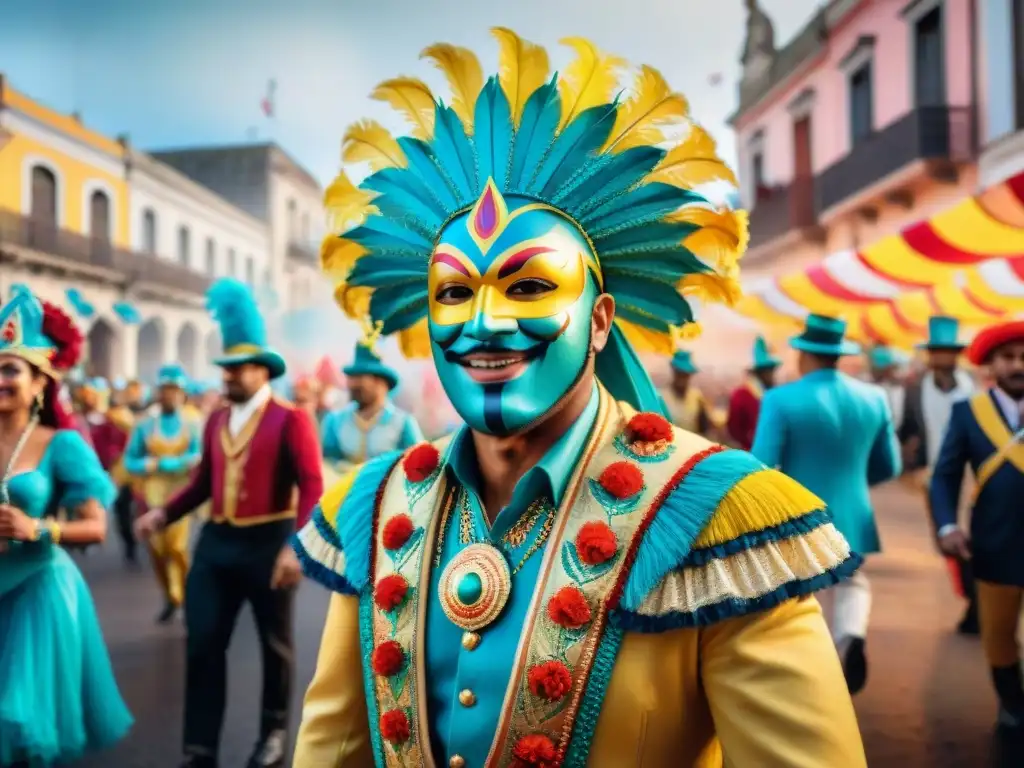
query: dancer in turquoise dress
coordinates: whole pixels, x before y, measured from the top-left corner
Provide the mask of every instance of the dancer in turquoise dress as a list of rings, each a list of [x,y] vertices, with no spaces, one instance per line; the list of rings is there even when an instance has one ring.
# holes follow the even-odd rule
[[[90,751],[112,745],[125,735],[133,721],[118,691],[91,596],[81,573],[60,544],[83,545],[102,541],[106,532],[106,507],[113,501],[115,490],[94,453],[71,427],[56,397],[60,374],[75,365],[83,339],[66,315],[54,306],[41,304],[27,289],[17,286],[9,303],[0,309],[0,766],[33,768],[71,761]],[[59,524],[54,517],[59,509],[67,511],[68,521]]]

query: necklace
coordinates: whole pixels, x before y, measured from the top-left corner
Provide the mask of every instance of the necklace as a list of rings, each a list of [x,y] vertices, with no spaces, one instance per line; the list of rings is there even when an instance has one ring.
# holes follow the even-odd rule
[[[10,501],[8,486],[13,474],[14,468],[25,446],[37,423],[37,418],[31,418],[23,430],[16,443],[9,458],[2,477],[0,477],[0,504],[8,505]],[[9,546],[8,541],[0,541],[0,553],[6,552]]]
[[[471,505],[468,492],[462,488],[458,497],[460,542],[467,545],[450,561],[442,572],[439,587],[439,599],[446,616],[464,631],[475,631],[488,625],[500,615],[511,593],[511,578],[544,546],[552,529],[556,510],[553,504],[544,498],[534,501],[515,524],[503,536],[499,547],[479,539],[475,534]],[[523,546],[531,532],[542,519],[541,527],[533,542],[519,560],[514,569],[510,569],[509,561],[515,550]],[[439,554],[444,545],[444,527],[438,544]]]

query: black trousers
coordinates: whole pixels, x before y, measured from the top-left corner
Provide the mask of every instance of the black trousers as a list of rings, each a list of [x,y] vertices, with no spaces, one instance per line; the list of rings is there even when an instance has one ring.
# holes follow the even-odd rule
[[[293,608],[294,590],[271,590],[270,585],[274,564],[292,529],[292,521],[284,521],[286,525],[275,523],[244,528],[214,523],[207,523],[201,532],[186,585],[187,671],[184,728],[184,752],[216,757],[226,704],[227,668],[227,651],[236,622],[244,603],[250,604],[254,616],[261,648],[263,675],[260,737],[288,726],[293,672]]]
[[[132,528],[133,519],[134,499],[131,487],[126,485],[119,489],[113,508],[119,536],[122,542],[124,556],[127,561],[133,563],[137,561],[137,545]]]

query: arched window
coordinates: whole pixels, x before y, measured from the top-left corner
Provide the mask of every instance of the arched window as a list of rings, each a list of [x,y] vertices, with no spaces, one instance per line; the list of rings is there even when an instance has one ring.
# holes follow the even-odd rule
[[[111,240],[111,213],[110,198],[103,190],[94,190],[89,197],[90,221],[90,235],[93,240],[108,242]]]
[[[205,257],[206,263],[206,271],[210,276],[214,276],[216,273],[216,256],[215,243],[213,238],[207,238],[206,243],[206,253]]]
[[[250,256],[246,258],[245,267],[245,282],[250,286],[255,286],[255,267],[253,257]]]
[[[236,256],[236,252],[234,248],[228,248],[227,265],[227,276],[235,278],[237,269]]]
[[[32,167],[31,174],[31,199],[29,215],[36,222],[43,224],[57,225],[57,182],[55,174],[49,169],[43,166],[37,165]]]
[[[144,252],[150,254],[157,254],[157,221],[155,212],[151,209],[147,208],[143,213],[142,222],[142,247]]]
[[[183,266],[190,266],[190,234],[187,226],[180,226],[178,233],[178,259]]]

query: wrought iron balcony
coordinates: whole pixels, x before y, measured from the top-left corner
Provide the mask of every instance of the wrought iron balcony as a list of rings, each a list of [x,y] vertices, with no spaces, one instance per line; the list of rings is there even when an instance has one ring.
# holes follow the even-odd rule
[[[59,228],[51,222],[33,219],[12,211],[0,210],[0,247],[20,247],[66,262],[69,267],[76,265],[113,270],[125,284],[143,282],[200,295],[205,293],[211,282],[209,277],[153,255],[135,252],[116,247],[107,240],[91,238],[69,230]]]
[[[958,164],[972,160],[975,148],[971,107],[932,106],[918,108],[855,144],[847,155],[823,171],[816,179],[816,205],[819,212],[830,208],[917,161],[927,161],[930,165],[929,171],[937,175],[947,175]]]
[[[816,225],[816,213],[814,207],[814,181],[811,176],[795,178],[792,184],[761,189],[750,213],[750,247],[754,248],[772,241],[794,230],[805,230]]]

